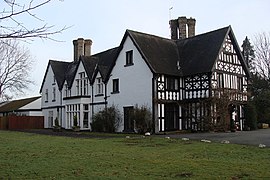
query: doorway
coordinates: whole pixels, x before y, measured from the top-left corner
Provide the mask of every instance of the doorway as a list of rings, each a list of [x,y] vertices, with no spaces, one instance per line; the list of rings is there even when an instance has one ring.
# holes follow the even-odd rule
[[[132,106],[128,106],[130,107],[124,107],[124,132],[134,132],[134,121],[132,117],[133,117],[134,107]]]

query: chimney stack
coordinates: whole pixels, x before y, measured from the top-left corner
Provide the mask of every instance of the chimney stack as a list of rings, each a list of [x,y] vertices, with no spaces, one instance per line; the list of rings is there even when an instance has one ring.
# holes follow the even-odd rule
[[[186,17],[179,17],[178,20],[179,34],[179,39],[183,39],[187,38],[187,30],[186,32],[187,26],[187,21]]]
[[[91,49],[92,41],[89,39],[78,38],[77,40],[73,40],[74,50],[74,61],[78,61],[80,56],[82,55],[87,56],[91,56]]]
[[[171,35],[171,39],[175,40],[180,39],[184,39],[190,37],[195,36],[195,28],[196,20],[192,18],[187,19],[185,16],[181,16],[183,17],[179,17],[178,19],[170,20]]]
[[[176,40],[178,39],[178,28],[177,30],[178,26],[178,21],[176,20],[170,20],[169,25],[170,23],[171,33],[171,39]]]
[[[188,33],[188,37],[196,36],[195,35],[195,28],[196,20],[190,17],[190,19],[187,19]]]

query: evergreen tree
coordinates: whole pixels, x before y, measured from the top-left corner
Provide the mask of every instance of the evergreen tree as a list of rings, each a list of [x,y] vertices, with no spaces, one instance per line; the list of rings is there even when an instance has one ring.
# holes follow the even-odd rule
[[[245,61],[250,71],[250,72],[254,73],[255,69],[255,67],[253,65],[255,57],[255,55],[253,47],[250,42],[247,36],[246,37],[244,41],[243,40],[242,49],[242,53]]]

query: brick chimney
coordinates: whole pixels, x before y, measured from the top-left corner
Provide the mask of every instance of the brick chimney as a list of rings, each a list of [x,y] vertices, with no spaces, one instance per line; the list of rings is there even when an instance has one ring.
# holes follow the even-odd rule
[[[171,33],[171,39],[176,40],[178,39],[178,23],[177,19],[173,20],[170,20],[169,25],[170,23]]]
[[[190,19],[187,19],[188,33],[188,37],[196,36],[195,35],[195,28],[196,20],[190,17]]]
[[[181,16],[183,17],[178,17],[178,19],[170,20],[171,35],[171,39],[175,40],[180,39],[184,39],[190,37],[195,36],[195,26],[196,20],[192,18],[187,19],[185,16]]]
[[[83,55],[87,56],[91,56],[91,50],[92,40],[88,39],[78,38],[77,40],[73,40],[74,50],[74,61],[78,61],[80,56]]]
[[[187,38],[187,18],[185,17],[179,17],[178,20],[179,34],[179,39],[183,39]]]

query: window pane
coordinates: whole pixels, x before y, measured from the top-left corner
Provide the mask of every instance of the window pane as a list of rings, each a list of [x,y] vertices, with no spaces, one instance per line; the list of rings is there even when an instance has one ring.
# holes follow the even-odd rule
[[[132,51],[127,51],[126,54],[126,65],[132,65],[133,63],[133,51],[131,50]]]

